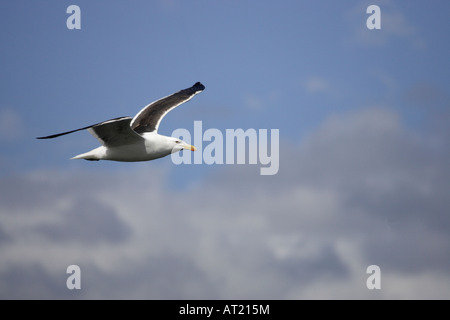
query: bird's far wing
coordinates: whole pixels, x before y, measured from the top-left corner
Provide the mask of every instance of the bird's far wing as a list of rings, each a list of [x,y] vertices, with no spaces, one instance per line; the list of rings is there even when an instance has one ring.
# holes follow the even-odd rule
[[[113,119],[85,127],[65,132],[43,137],[39,137],[36,139],[49,139],[58,137],[64,135],[83,130],[87,129],[93,136],[99,140],[101,144],[108,147],[111,146],[116,146],[141,141],[143,140],[142,136],[141,136],[131,129],[130,124],[132,117],[121,117]]]
[[[205,86],[199,82],[197,82],[191,87],[180,91],[151,103],[142,109],[133,119],[131,123],[131,128],[139,134],[146,132],[157,132],[160,123],[163,117],[171,110],[189,100],[194,96],[204,90]]]
[[[38,137],[35,139],[50,139],[65,135],[79,131],[91,128],[92,127],[100,125],[106,122],[124,119],[132,119],[129,117],[121,117],[117,118],[102,122],[88,126],[81,128],[65,132],[51,135],[48,136]]]

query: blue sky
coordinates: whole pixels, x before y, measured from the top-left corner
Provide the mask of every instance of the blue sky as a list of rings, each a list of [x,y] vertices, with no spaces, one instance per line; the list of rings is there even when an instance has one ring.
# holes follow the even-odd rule
[[[98,291],[85,291],[79,297],[157,297],[180,298],[192,297],[243,298],[276,298],[252,285],[242,292],[238,282],[253,274],[250,267],[261,261],[271,266],[254,277],[268,280],[284,298],[339,297],[338,292],[344,292],[344,298],[434,297],[432,292],[415,292],[427,282],[438,286],[437,296],[449,298],[449,257],[446,244],[450,225],[445,209],[450,206],[443,193],[448,184],[443,177],[449,177],[448,154],[450,90],[448,1],[434,1],[432,6],[424,1],[218,1],[47,1],[1,1],[0,6],[0,149],[1,208],[0,249],[6,258],[0,266],[0,277],[6,280],[12,267],[26,271],[36,265],[45,280],[35,285],[45,287],[46,297],[58,296],[66,288],[54,289],[56,265],[62,268],[70,258],[58,260],[55,254],[67,245],[71,254],[103,276],[109,262],[120,258],[101,246],[124,242],[119,257],[138,257],[134,271],[144,269],[151,259],[159,261],[154,274],[162,275],[165,264],[173,261],[186,265],[187,279],[197,279],[200,286],[161,294],[136,290],[138,283],[120,268],[114,271],[124,287],[123,295],[111,296],[107,286],[97,283]],[[73,161],[68,158],[96,147],[98,142],[85,131],[44,142],[33,138],[73,129],[121,116],[133,116],[147,103],[189,86],[200,80],[207,90],[165,117],[158,132],[169,136],[177,127],[192,130],[194,120],[203,120],[203,128],[280,129],[280,173],[272,177],[259,177],[259,166],[173,165],[169,157],[148,163],[124,163]],[[357,270],[373,259],[395,267],[388,277],[395,286],[375,296],[358,287]],[[94,228],[85,236],[95,243],[85,257],[80,255],[87,243],[78,241],[76,227],[84,221],[95,226],[95,219],[82,213],[79,222],[72,213],[90,211],[89,206],[95,208],[115,232]],[[422,247],[419,256],[432,262],[414,273],[386,252],[395,242],[407,261],[415,259],[405,248],[416,241]],[[173,203],[164,211],[164,200],[154,200],[164,213],[142,218],[137,214],[143,207],[136,199],[149,197],[145,190]],[[154,235],[145,238],[139,224],[159,224],[163,227],[177,225],[183,220],[187,228],[168,240],[159,228],[150,227]],[[223,259],[246,259],[232,254],[234,246],[259,253],[255,259],[223,269],[216,264]],[[81,7],[81,30],[66,29],[67,7],[73,3]],[[366,29],[367,7],[373,3],[381,7],[381,30]],[[52,258],[44,259],[26,251],[30,229],[39,252],[51,246]],[[19,223],[9,213],[29,211],[37,218],[29,225]],[[279,221],[272,216],[277,211],[293,224],[300,223],[298,230],[286,223],[269,230],[267,226]],[[186,258],[176,244],[198,245],[201,251]],[[144,247],[128,253],[126,247],[143,240],[156,240],[150,249]],[[26,292],[9,280],[10,297],[29,297]],[[377,246],[372,240],[379,238],[370,226],[377,225],[389,238]],[[348,239],[327,231],[335,222],[342,223],[342,234],[351,234]],[[418,221],[427,221],[423,243],[416,238]],[[187,208],[170,198],[172,194],[184,201],[198,200],[197,206]],[[311,269],[311,281],[300,282],[304,290],[288,286],[292,279],[307,279]],[[255,239],[246,239],[247,227],[254,232]],[[275,279],[287,269],[289,274],[278,283]],[[206,255],[223,250],[212,262]],[[332,284],[323,284],[323,275],[333,278]],[[89,178],[106,184],[94,188]],[[138,180],[137,185],[124,181],[127,176]],[[306,225],[324,238],[310,234]],[[330,264],[336,268],[313,268]],[[64,225],[55,223],[68,216]],[[364,256],[368,247],[374,255]],[[230,212],[222,208],[231,202]],[[98,251],[105,261],[94,257]],[[227,223],[221,222],[233,211]],[[160,245],[170,254],[163,255]],[[219,279],[227,279],[226,287]],[[250,244],[239,246],[241,240]]]
[[[284,2],[278,7],[267,1],[222,2],[212,3],[204,1],[173,2],[169,1],[137,2],[131,6],[122,0],[109,3],[78,3],[82,11],[82,30],[68,30],[65,25],[68,16],[65,12],[69,2],[38,1],[2,2],[2,76],[2,108],[15,111],[26,129],[18,149],[12,143],[4,146],[26,158],[36,153],[54,152],[56,146],[73,142],[66,140],[38,143],[24,138],[71,129],[119,116],[136,114],[147,103],[199,81],[204,82],[208,90],[194,102],[169,115],[160,130],[167,134],[180,127],[192,128],[193,120],[203,120],[205,127],[226,128],[280,128],[282,138],[298,142],[330,114],[373,105],[393,105],[406,120],[419,127],[426,120],[428,112],[412,106],[405,96],[416,85],[424,84],[445,92],[448,78],[446,56],[449,51],[448,43],[442,40],[442,30],[446,30],[445,11],[437,7],[423,9],[424,3],[412,1],[407,3],[386,2],[383,8],[383,30],[371,31],[364,26],[367,18],[365,2],[349,2],[344,5],[332,2]],[[52,165],[65,166],[72,153],[68,150],[63,156],[56,155],[46,159],[6,163],[14,171],[45,167],[49,160]],[[84,151],[82,146],[73,152]],[[83,137],[73,137],[79,142]]]

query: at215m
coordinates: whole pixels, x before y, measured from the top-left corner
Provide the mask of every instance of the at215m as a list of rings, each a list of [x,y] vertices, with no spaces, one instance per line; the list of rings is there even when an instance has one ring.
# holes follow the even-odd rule
[[[242,314],[242,315],[246,314],[246,315],[269,314],[269,305],[261,305],[257,304],[249,305],[237,305],[233,304],[231,305],[225,305],[223,309],[222,314],[237,315]]]

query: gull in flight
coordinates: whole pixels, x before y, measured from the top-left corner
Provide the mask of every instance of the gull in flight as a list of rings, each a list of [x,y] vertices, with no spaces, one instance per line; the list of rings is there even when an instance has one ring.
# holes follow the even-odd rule
[[[83,159],[95,161],[102,160],[122,161],[124,162],[147,161],[163,157],[175,152],[185,149],[195,151],[196,148],[177,138],[161,135],[156,132],[163,117],[170,111],[176,107],[190,100],[197,94],[204,90],[205,86],[198,81],[192,87],[181,90],[173,94],[153,102],[142,109],[134,118],[128,117],[120,117],[75,130],[38,138],[36,139],[48,139],[57,137],[78,131],[87,129],[103,145],[88,152],[76,156],[71,159]]]

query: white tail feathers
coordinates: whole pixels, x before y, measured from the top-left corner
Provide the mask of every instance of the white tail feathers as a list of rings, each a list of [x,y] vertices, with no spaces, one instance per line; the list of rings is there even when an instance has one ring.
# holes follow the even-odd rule
[[[91,160],[97,161],[103,159],[105,154],[105,149],[102,145],[101,147],[94,149],[86,153],[80,154],[73,157],[70,159],[80,159]]]

